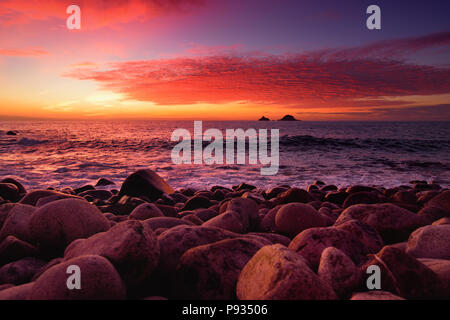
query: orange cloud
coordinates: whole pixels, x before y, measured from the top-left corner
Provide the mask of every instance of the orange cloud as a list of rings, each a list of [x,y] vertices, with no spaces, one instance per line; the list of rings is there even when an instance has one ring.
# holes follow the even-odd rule
[[[122,93],[133,99],[152,102],[163,105],[194,104],[199,102],[210,103],[224,103],[241,100],[258,103],[286,105],[305,104],[310,103],[314,105],[326,104],[331,105],[338,101],[356,105],[371,103],[375,105],[387,105],[378,97],[445,94],[450,92],[450,69],[426,65],[418,65],[404,61],[401,57],[419,49],[434,47],[449,43],[450,33],[445,33],[425,37],[379,43],[370,46],[335,50],[331,49],[294,55],[266,55],[262,54],[242,55],[232,54],[185,58],[121,62],[109,64],[109,69],[76,69],[66,75],[76,79],[96,81],[106,89]],[[361,102],[361,98],[370,101]],[[391,106],[397,103],[388,102]]]

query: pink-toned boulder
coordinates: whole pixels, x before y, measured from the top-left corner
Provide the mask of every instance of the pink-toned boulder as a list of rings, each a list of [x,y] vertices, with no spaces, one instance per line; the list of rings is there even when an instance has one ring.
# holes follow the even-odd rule
[[[327,227],[323,228],[311,228],[304,231],[299,234],[293,239],[289,245],[289,249],[296,252],[304,258],[313,270],[317,270],[323,250],[324,250],[328,247],[334,247],[342,251],[351,258],[354,263],[357,264],[361,263],[366,257],[368,250],[360,240],[348,231],[339,229],[335,227]]]
[[[174,272],[182,255],[191,248],[227,239],[237,238],[240,235],[220,228],[201,226],[192,226],[182,225],[169,229],[158,236],[159,246],[160,244],[160,256],[158,269],[170,275]]]
[[[290,237],[294,237],[298,234],[304,230],[315,227],[323,227],[327,225],[326,220],[310,205],[302,203],[288,203],[290,204],[283,205],[278,211],[275,217],[275,227],[277,232],[284,234]]]
[[[399,249],[392,246],[385,246],[380,252],[375,255],[365,264],[361,266],[362,273],[366,273],[367,268],[372,265],[376,265],[380,268],[381,274],[381,289],[402,297],[408,299],[436,299],[442,297],[443,286],[436,273],[412,256]]]
[[[220,241],[192,248],[184,253],[179,262],[176,272],[176,290],[177,298],[188,299],[199,299],[216,300],[231,299],[235,298],[236,288],[236,283],[241,270],[250,259],[264,244],[254,239],[242,238],[234,238]]]
[[[362,278],[361,272],[347,255],[340,250],[333,247],[327,247],[322,253],[318,270],[318,274],[321,279],[332,287],[334,291],[339,297],[344,298],[350,295],[358,286]]]
[[[29,231],[32,238],[40,247],[48,250],[61,251],[70,243],[74,240],[81,238],[86,238],[94,234],[108,230],[110,226],[108,221],[96,207],[83,200],[75,199],[64,199],[48,203],[34,212],[29,221]]]
[[[0,265],[1,265],[27,257],[33,257],[37,255],[37,249],[32,245],[13,236],[7,236],[4,240],[0,242]]]
[[[442,192],[438,195],[434,197],[426,203],[426,206],[434,206],[439,207],[445,210],[447,214],[446,217],[450,217],[450,190],[447,190]]]
[[[19,203],[26,204],[34,206],[36,206],[39,199],[51,196],[56,196],[60,198],[60,199],[65,198],[73,197],[72,195],[55,191],[53,190],[36,190],[34,191],[28,192],[20,201]]]
[[[279,244],[274,245],[265,246],[258,251],[248,262],[242,270],[239,276],[236,288],[236,294],[238,299],[243,300],[320,300],[337,299],[336,295],[331,287],[323,281],[312,271],[301,257],[287,248]]]
[[[432,270],[438,277],[443,287],[442,296],[438,298],[445,299],[450,299],[450,260],[437,259],[419,258],[418,260]]]
[[[432,223],[432,225],[449,225],[450,223],[450,217],[446,217],[435,221],[435,222]]]
[[[143,220],[155,217],[163,217],[164,215],[162,212],[155,204],[151,203],[144,203],[137,206],[130,214],[128,219]]]
[[[25,241],[29,241],[32,239],[29,235],[28,227],[29,221],[32,215],[36,209],[34,206],[28,205],[18,204],[12,208],[4,222],[2,227],[0,231],[0,241],[7,237],[8,235],[12,235],[16,237]]]
[[[362,244],[367,248],[367,253],[375,253],[379,251],[384,245],[382,238],[379,234],[374,228],[367,224],[359,220],[354,219],[334,226],[340,230],[344,230],[349,232],[355,237],[359,239]]]
[[[18,286],[14,286],[0,291],[0,300],[28,300],[28,297],[34,284],[34,282],[30,282],[32,283],[23,284]]]
[[[114,300],[126,298],[126,290],[122,280],[115,268],[106,258],[96,255],[83,255],[56,265],[45,271],[34,283],[29,294],[29,300]],[[68,267],[73,265],[79,267],[80,271],[81,289],[68,289],[67,285],[67,281],[70,274],[67,273]]]
[[[227,211],[215,217],[210,219],[201,225],[207,227],[215,227],[237,233],[243,233],[246,231],[244,226],[245,222],[241,221],[241,215],[233,211]]]
[[[450,259],[450,225],[430,225],[418,229],[411,234],[408,241],[406,252],[411,255],[418,258]]]
[[[386,291],[377,290],[373,290],[371,291],[354,293],[350,300],[406,300],[403,298],[395,295],[391,293]]]
[[[10,283],[11,284],[18,285],[23,284],[29,282],[32,278],[46,263],[45,261],[29,257],[31,258],[24,258],[20,260],[9,263],[0,268],[0,284]]]
[[[119,194],[119,196],[125,195],[135,197],[146,197],[151,200],[155,200],[159,198],[163,193],[170,194],[175,191],[170,185],[155,172],[149,169],[142,169],[135,172],[126,178],[121,187]]]
[[[344,210],[340,215],[335,224],[335,226],[352,219],[360,220],[376,229],[386,243],[393,243],[406,240],[412,231],[423,225],[422,219],[412,212],[389,203],[384,203],[380,204],[362,204],[354,205]]]
[[[86,239],[81,239],[73,242],[66,248],[64,256],[65,260],[71,259],[75,257],[90,254],[99,255],[104,257],[111,261],[120,274],[127,285],[133,286],[138,284],[152,273],[158,262],[160,249],[157,238],[153,231],[142,222],[135,220],[128,220],[116,225],[106,232],[99,233]]]

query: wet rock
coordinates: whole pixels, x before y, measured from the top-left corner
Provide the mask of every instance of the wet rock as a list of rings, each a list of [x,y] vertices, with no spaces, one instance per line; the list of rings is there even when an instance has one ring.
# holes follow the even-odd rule
[[[412,231],[423,225],[422,219],[412,212],[389,203],[382,204],[360,204],[351,206],[343,211],[335,223],[337,225],[352,219],[360,220],[376,229],[386,243],[391,243],[400,242],[406,240]]]
[[[370,192],[368,193],[374,192],[378,193],[378,191],[376,188],[368,186],[360,185],[354,185],[356,186],[351,186],[346,189],[345,191],[349,194],[357,193],[362,192]]]
[[[59,200],[66,199],[73,199],[88,200],[87,198],[85,199],[85,198],[74,195],[64,193],[56,192],[55,193],[55,194],[49,196],[45,196],[38,199],[36,203],[36,207],[40,207],[48,203]]]
[[[84,255],[61,263],[54,266],[45,271],[34,283],[29,294],[29,300],[114,300],[126,298],[126,290],[122,280],[114,267],[106,258],[96,255]],[[67,268],[72,265],[79,266],[81,273],[81,289],[77,290],[69,290],[66,284],[68,279]]]
[[[203,221],[195,215],[194,214],[190,214],[183,217],[180,219],[185,220],[191,222],[196,225],[201,225],[205,222]]]
[[[138,284],[152,273],[158,262],[160,250],[156,235],[153,232],[145,223],[135,220],[129,220],[116,225],[106,232],[96,234],[86,239],[82,239],[75,241],[69,245],[65,251],[64,256],[65,260],[71,259],[75,257],[90,254],[99,255],[104,257],[111,261],[127,285],[133,286]]]
[[[267,199],[271,199],[276,197],[280,194],[288,190],[290,188],[282,186],[278,186],[270,189],[266,190],[265,194]]]
[[[112,181],[108,179],[104,178],[100,178],[97,182],[95,186],[95,187],[100,186],[114,185],[116,184]]]
[[[256,189],[256,187],[252,185],[245,183],[241,183],[241,184],[231,187],[236,191],[247,190],[251,190]]]
[[[243,300],[316,300],[335,299],[337,298],[331,287],[324,282],[312,271],[301,257],[280,244],[266,246],[259,250],[244,267],[239,276],[236,291],[237,298]]]
[[[285,234],[290,237],[294,237],[303,230],[308,229],[314,227],[319,227],[326,226],[325,219],[311,206],[307,204],[299,203],[288,203],[290,204],[283,205],[278,211],[275,217],[275,227],[276,231],[280,233]]]
[[[348,256],[340,250],[333,247],[327,247],[322,253],[318,269],[318,275],[322,280],[330,285],[338,296],[344,298],[353,292],[358,286],[362,277],[360,271]]]
[[[18,181],[16,179],[10,178],[5,178],[0,181],[2,183],[8,183],[13,184],[18,188],[20,196],[26,194],[26,190],[24,186]]]
[[[418,229],[411,234],[408,240],[408,244],[406,250],[407,253],[415,257],[419,258],[450,259],[450,225],[430,225]]]
[[[235,298],[237,279],[242,269],[250,259],[264,244],[254,239],[237,238],[224,240],[213,243],[200,246],[190,249],[184,253],[179,262],[176,273],[176,282],[177,280],[179,298],[188,299],[197,299],[216,300],[231,299]]]
[[[18,188],[15,184],[9,183],[0,183],[0,195],[3,199],[15,202],[19,201],[20,197],[19,189]]]
[[[386,246],[361,268],[364,273],[370,265],[376,265],[380,267],[381,271],[381,288],[384,290],[407,299],[432,299],[439,298],[442,294],[442,286],[437,275],[430,269],[414,257],[397,248],[390,246]]]
[[[57,252],[61,251],[70,243],[74,240],[81,238],[87,238],[96,233],[105,231],[109,229],[109,222],[96,207],[83,200],[75,199],[62,199],[46,204],[34,212],[29,221],[29,231],[32,238],[42,249]]]
[[[430,206],[425,206],[417,213],[419,217],[423,218],[424,224],[428,224],[445,217],[449,216],[447,212],[444,208],[436,206]]]
[[[195,211],[195,215],[203,221],[205,222],[214,217],[218,215],[218,212],[214,210],[210,209],[200,209]]]
[[[29,222],[32,215],[36,209],[34,206],[18,204],[12,208],[4,222],[0,230],[0,241],[7,237],[8,235],[12,235],[18,238],[29,242],[32,240],[29,236],[28,227]]]
[[[361,292],[357,293],[353,294],[353,295],[350,300],[406,300],[403,298],[395,295],[391,293],[386,291],[376,290],[371,290],[373,291]]]
[[[130,213],[129,218],[130,219],[143,220],[155,217],[163,217],[164,215],[162,212],[155,204],[151,203],[143,203],[138,206]]]
[[[178,213],[178,211],[175,207],[167,205],[159,204],[155,204],[161,211],[164,215],[164,216],[169,217],[176,217]]]
[[[42,198],[54,195],[60,195],[61,193],[51,190],[36,190],[34,191],[28,192],[20,201],[20,203],[35,206],[40,198]],[[66,194],[62,194],[61,196],[65,195]]]
[[[6,135],[15,136],[17,135],[17,132],[12,130],[9,131],[8,132],[7,130]]]
[[[169,185],[155,172],[149,169],[143,170],[143,169],[135,172],[126,178],[120,190],[119,194],[120,196],[125,195],[136,197],[145,196],[151,200],[155,200],[159,198],[163,193],[169,194],[174,192],[173,188]]]
[[[84,185],[84,186],[77,188],[74,189],[75,194],[79,194],[86,191],[91,190],[95,190],[95,187],[92,185]]]
[[[23,284],[29,282],[32,278],[47,262],[39,259],[28,257],[30,258],[24,258],[14,262],[9,263],[0,268],[0,284],[10,283],[11,284],[18,285]]]

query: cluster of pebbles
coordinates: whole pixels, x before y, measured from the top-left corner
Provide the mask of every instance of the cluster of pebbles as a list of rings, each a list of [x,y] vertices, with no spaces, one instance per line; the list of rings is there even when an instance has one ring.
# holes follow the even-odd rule
[[[243,300],[360,299],[450,299],[450,191],[425,181],[412,181],[410,185],[388,188],[355,185],[343,189],[316,181],[305,190],[284,185],[264,190],[246,183],[230,188],[215,186],[208,190],[174,189],[152,170],[140,170],[128,176],[119,190],[102,187],[115,183],[101,178],[95,186],[89,185],[74,189],[47,189],[28,191],[15,179],[7,178],[0,182],[0,300],[38,299],[238,299]],[[380,288],[373,290],[367,286],[368,267],[378,265],[380,272]],[[81,289],[68,288],[68,266],[79,266]]]

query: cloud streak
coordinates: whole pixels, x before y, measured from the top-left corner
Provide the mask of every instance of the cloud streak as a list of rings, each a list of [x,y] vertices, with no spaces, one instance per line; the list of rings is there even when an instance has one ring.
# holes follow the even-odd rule
[[[214,103],[223,103],[241,100],[260,103],[287,105],[311,103],[330,104],[336,101],[343,101],[349,104],[361,105],[361,98],[384,104],[379,97],[396,97],[400,96],[445,94],[450,92],[450,68],[425,65],[419,65],[407,62],[403,57],[423,49],[446,46],[450,43],[450,33],[442,33],[417,38],[385,41],[362,47],[318,51],[298,54],[280,55],[266,55],[262,53],[247,55],[232,54],[184,58],[122,62],[109,64],[107,69],[93,68],[74,69],[65,76],[83,80],[93,80],[106,89],[122,93],[133,99],[152,102],[163,105],[192,104],[199,102]]]
[[[93,29],[136,21],[144,21],[156,16],[177,12],[184,12],[192,7],[204,5],[204,0],[103,0],[99,1],[83,0],[79,0],[75,3],[79,5],[82,11],[83,23],[83,29]],[[59,0],[48,0],[44,2],[39,0],[0,0],[0,25],[5,26],[20,24],[25,24],[34,21],[53,19],[67,19],[66,9],[70,3]]]
[[[37,48],[27,48],[23,49],[0,49],[0,56],[5,56],[26,57],[35,57],[47,55],[51,54],[47,51],[43,49]]]

